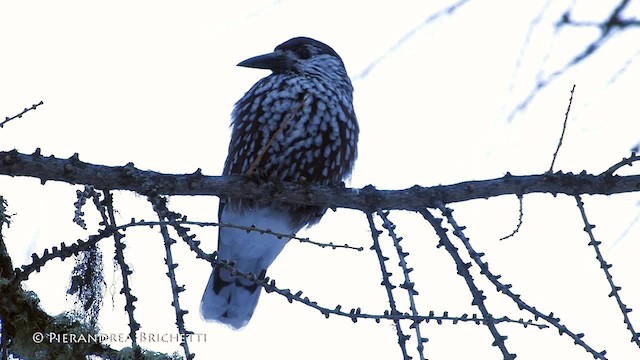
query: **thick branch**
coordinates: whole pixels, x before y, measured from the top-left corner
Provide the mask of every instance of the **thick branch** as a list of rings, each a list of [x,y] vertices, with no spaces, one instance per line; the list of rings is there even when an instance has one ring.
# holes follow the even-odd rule
[[[599,194],[606,195],[640,191],[640,175],[626,176],[617,176],[606,173],[601,175],[561,173],[521,176],[513,176],[508,173],[500,178],[429,187],[414,186],[403,190],[378,190],[369,185],[361,189],[354,189],[279,182],[258,182],[254,179],[242,177],[203,176],[199,168],[195,173],[175,175],[137,169],[132,163],[117,167],[89,164],[79,160],[77,154],[68,159],[62,159],[51,156],[43,157],[39,151],[30,155],[13,151],[0,153],[0,175],[40,178],[42,183],[51,180],[66,182],[70,184],[82,184],[93,185],[96,189],[127,190],[144,195],[212,195],[216,196],[273,200],[300,204],[357,209],[370,212],[378,208],[387,209],[415,210],[427,207],[436,208],[436,202],[451,203],[510,194],[544,193],[573,195],[580,194]]]

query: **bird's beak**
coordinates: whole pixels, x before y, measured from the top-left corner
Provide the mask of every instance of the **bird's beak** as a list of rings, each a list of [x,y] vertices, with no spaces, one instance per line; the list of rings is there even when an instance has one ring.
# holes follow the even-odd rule
[[[274,53],[265,54],[253,57],[240,62],[237,66],[252,68],[264,69],[268,69],[276,71],[286,69],[287,67],[287,61],[285,57],[281,55]]]

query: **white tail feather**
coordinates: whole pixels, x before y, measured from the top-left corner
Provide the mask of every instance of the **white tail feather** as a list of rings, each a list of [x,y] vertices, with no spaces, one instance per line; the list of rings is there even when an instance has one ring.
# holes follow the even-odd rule
[[[255,309],[262,289],[246,279],[231,276],[229,272],[223,269],[214,269],[211,275],[201,301],[200,308],[201,315],[205,320],[219,322],[237,329],[244,327],[249,321]],[[227,227],[222,227],[219,232],[218,249],[218,259],[235,261],[235,268],[242,272],[250,272],[257,276],[270,265],[288,242],[288,238],[279,238],[273,235]],[[225,223],[242,226],[250,226],[255,225],[256,228],[286,234],[295,233],[298,229],[292,229],[290,225],[290,217],[287,213],[269,208],[247,209],[242,213],[230,210],[227,206],[222,212],[220,221]]]

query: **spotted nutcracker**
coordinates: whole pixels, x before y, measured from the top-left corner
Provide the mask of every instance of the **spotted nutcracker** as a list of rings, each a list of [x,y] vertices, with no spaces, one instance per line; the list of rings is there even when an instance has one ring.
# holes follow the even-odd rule
[[[232,115],[232,134],[223,174],[253,176],[261,178],[326,185],[339,183],[350,176],[357,155],[358,125],[353,106],[353,88],[341,58],[330,46],[311,38],[297,37],[282,43],[271,53],[254,57],[241,62],[237,66],[271,70],[272,74],[261,79],[236,103]],[[327,209],[318,207],[232,198],[220,199],[219,222],[268,230],[278,233],[294,234],[305,226],[310,226],[318,222]],[[246,325],[255,311],[262,287],[247,279],[232,275],[228,270],[214,266],[201,302],[200,310],[204,319],[220,322],[237,329]],[[288,242],[289,238],[279,238],[271,234],[226,227],[220,227],[217,259],[235,261],[235,269],[264,278],[267,269]]]

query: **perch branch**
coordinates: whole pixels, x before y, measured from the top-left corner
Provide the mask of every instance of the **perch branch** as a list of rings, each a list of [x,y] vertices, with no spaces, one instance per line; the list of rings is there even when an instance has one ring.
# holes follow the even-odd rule
[[[560,193],[569,195],[582,194],[596,194],[607,195],[640,191],[640,175],[618,176],[592,175],[585,172],[578,174],[558,172],[524,176],[514,176],[509,173],[499,178],[428,187],[415,186],[401,190],[378,190],[370,185],[360,189],[279,182],[269,182],[257,183],[250,178],[234,176],[229,177],[205,176],[198,170],[191,174],[167,174],[137,169],[132,163],[114,167],[92,164],[80,161],[77,154],[68,159],[41,156],[39,149],[33,154],[24,154],[14,151],[0,153],[0,175],[38,177],[42,183],[51,180],[77,184],[91,184],[97,189],[126,190],[145,195],[205,195],[270,200],[298,204],[356,209],[371,213],[379,208],[387,210],[417,210],[436,207],[438,202],[451,203],[510,194],[549,193],[555,196]]]

